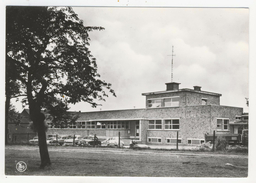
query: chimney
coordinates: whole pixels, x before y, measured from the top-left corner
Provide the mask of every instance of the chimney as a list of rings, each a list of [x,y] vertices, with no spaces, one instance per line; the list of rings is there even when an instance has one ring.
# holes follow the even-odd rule
[[[171,82],[169,83],[165,83],[166,85],[166,90],[168,91],[175,90],[179,90],[179,84],[181,83]]]
[[[201,91],[201,86],[194,86],[194,90],[197,91]]]

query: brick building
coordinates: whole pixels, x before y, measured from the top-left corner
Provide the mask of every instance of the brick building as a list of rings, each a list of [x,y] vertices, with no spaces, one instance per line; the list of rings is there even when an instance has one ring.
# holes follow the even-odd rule
[[[194,89],[179,89],[179,83],[172,82],[170,83],[166,83],[166,90],[164,91],[143,93],[142,95],[146,97],[145,103],[147,108],[141,109],[118,110],[91,112],[83,112],[79,113],[79,117],[76,123],[65,128],[60,128],[57,126],[53,126],[49,121],[49,127],[48,134],[55,134],[64,135],[75,134],[85,136],[95,134],[100,137],[106,137],[117,136],[120,131],[120,133],[122,138],[136,139],[147,144],[160,144],[164,145],[176,143],[177,133],[178,131],[178,143],[185,145],[196,145],[205,142],[205,134],[212,134],[215,129],[217,135],[231,134],[231,127],[230,122],[235,121],[236,116],[241,116],[243,113],[243,108],[237,107],[224,106],[220,105],[220,100],[221,94],[206,91],[202,91],[200,86],[194,86]]]

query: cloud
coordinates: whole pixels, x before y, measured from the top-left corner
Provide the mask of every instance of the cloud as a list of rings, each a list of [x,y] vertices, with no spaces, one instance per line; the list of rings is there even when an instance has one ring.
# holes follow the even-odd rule
[[[101,108],[104,109],[117,109],[139,107],[145,107],[145,99],[140,94],[144,92],[165,90],[165,83],[170,81],[171,63],[172,45],[174,48],[174,80],[181,83],[180,88],[186,87],[191,88],[195,85],[201,85],[203,90],[217,92],[223,94],[221,103],[225,105],[241,106],[245,107],[244,97],[248,95],[248,45],[249,13],[248,9],[240,8],[170,8],[85,8],[79,7],[74,9],[84,21],[85,25],[106,27],[104,31],[96,31],[90,32],[91,44],[90,49],[97,60],[98,66],[98,70],[104,80],[113,84],[113,88],[117,94],[118,98],[109,97]],[[79,104],[71,108],[86,111],[92,109],[86,105]]]

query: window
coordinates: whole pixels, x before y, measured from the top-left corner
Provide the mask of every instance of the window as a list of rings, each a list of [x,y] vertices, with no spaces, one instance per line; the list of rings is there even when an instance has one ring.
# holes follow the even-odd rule
[[[160,120],[149,120],[149,129],[162,129],[162,121]]]
[[[165,128],[166,129],[170,129],[168,130],[173,129],[174,129],[178,130],[180,125],[179,124],[179,119],[166,119],[168,120],[164,120]]]
[[[161,99],[151,99],[153,100],[148,100],[148,107],[151,108],[156,108],[161,107],[161,103],[162,103]]]
[[[217,131],[228,131],[229,129],[229,119],[217,119]]]
[[[202,105],[207,105],[207,99],[206,98],[202,98]]]
[[[85,122],[77,122],[77,128],[85,128]]]
[[[85,122],[81,122],[81,128],[85,128]]]
[[[147,102],[147,107],[150,108],[166,107],[178,107],[179,105],[179,100],[180,100],[178,96],[174,96],[176,97],[165,98],[149,99]]]
[[[175,138],[167,138],[166,141],[168,144],[176,144],[177,143],[177,139]],[[181,143],[181,138],[178,138],[178,143]]]
[[[202,144],[206,141],[203,139],[188,139],[188,141],[187,141],[189,145],[197,145]]]
[[[178,107],[179,105],[179,97],[175,97],[173,98],[165,98],[164,101],[164,107]]]
[[[87,128],[91,128],[106,129],[106,128],[109,129],[129,129],[129,121],[113,121],[105,122],[99,121],[97,122],[87,122]]]
[[[241,116],[236,116],[235,119],[237,120],[241,120]]]
[[[151,143],[161,143],[161,137],[148,137],[148,142]]]
[[[86,124],[86,128],[95,128],[96,124],[96,122],[87,122]]]
[[[76,124],[69,124],[69,128],[77,128]]]

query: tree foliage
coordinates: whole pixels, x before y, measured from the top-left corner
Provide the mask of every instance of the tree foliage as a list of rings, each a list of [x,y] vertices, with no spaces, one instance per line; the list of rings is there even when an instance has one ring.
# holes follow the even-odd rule
[[[82,22],[70,7],[61,8],[53,7],[7,7],[7,25],[6,29],[7,35],[7,52],[8,64],[12,69],[15,68],[16,78],[23,93],[27,95],[33,100],[40,99],[42,104],[46,106],[55,102],[56,98],[67,103],[76,103],[82,101],[90,103],[93,107],[97,106],[95,99],[103,100],[108,95],[103,89],[104,87],[114,94],[114,92],[110,87],[111,85],[99,79],[100,75],[97,72],[97,66],[95,58],[93,58],[88,48],[89,44],[89,37],[88,32],[92,30],[103,30],[103,27],[85,27]]]
[[[50,163],[45,141],[44,123],[45,115],[40,111],[44,108],[51,110],[56,117],[56,121],[60,121],[60,117],[68,109],[66,105],[70,103],[74,104],[81,101],[89,103],[94,107],[98,105],[96,100],[105,100],[109,93],[115,95],[110,84],[100,79],[100,75],[98,74],[96,60],[92,55],[89,49],[89,42],[90,40],[88,32],[95,30],[103,30],[103,27],[88,27],[83,25],[83,22],[70,7],[17,7],[14,6],[6,8],[6,71],[11,79],[11,83],[18,87],[18,94],[27,97],[22,101],[29,105],[31,119],[39,134],[39,143],[41,158],[41,164],[43,166]],[[42,159],[48,159],[44,163]],[[41,157],[46,154],[45,158]]]
[[[19,125],[21,122],[21,116],[19,112],[17,111],[13,105],[10,105],[10,107],[9,112],[7,117],[9,122],[12,123],[17,124],[15,125]]]

